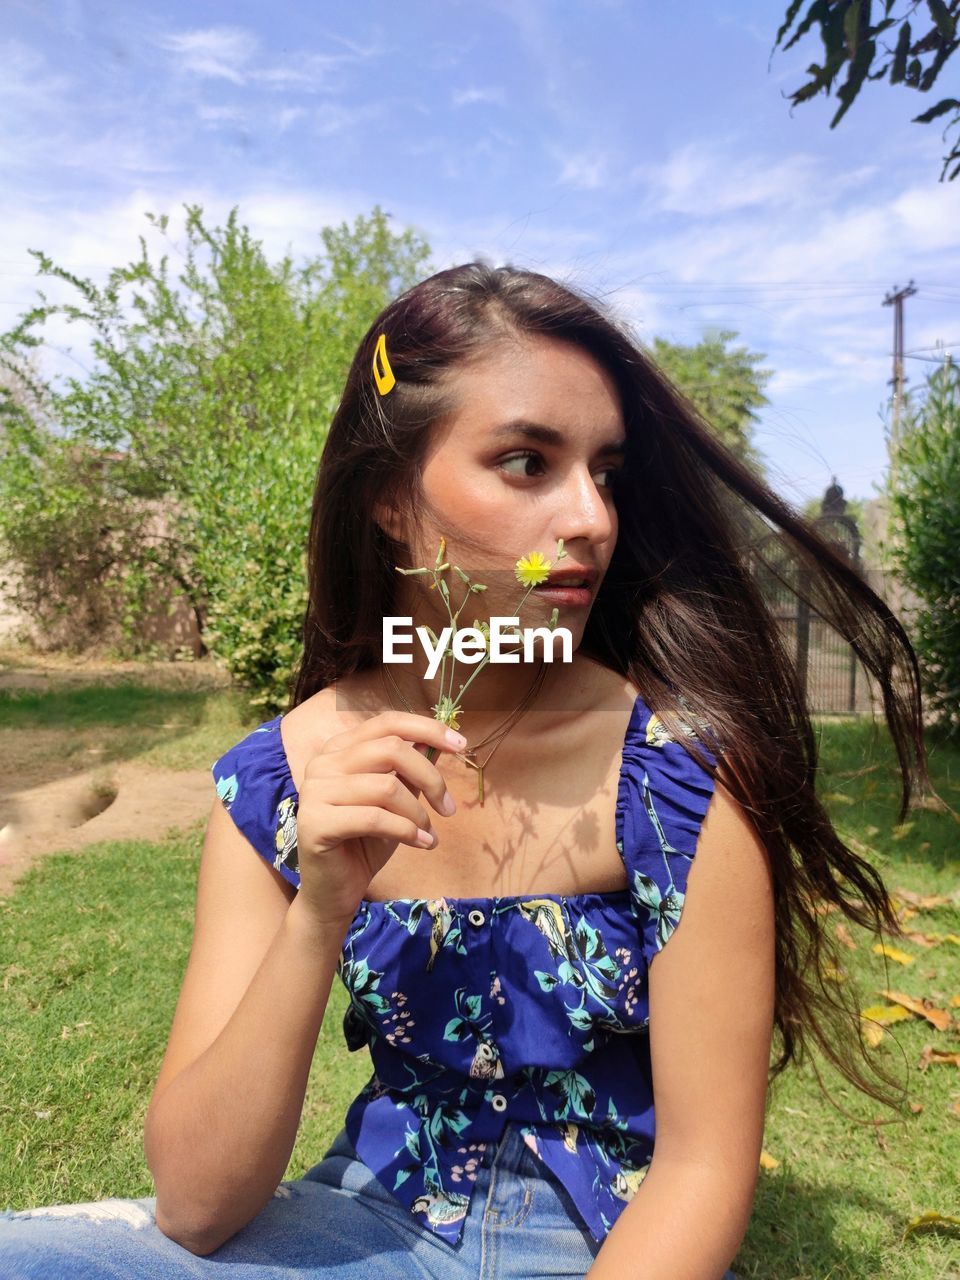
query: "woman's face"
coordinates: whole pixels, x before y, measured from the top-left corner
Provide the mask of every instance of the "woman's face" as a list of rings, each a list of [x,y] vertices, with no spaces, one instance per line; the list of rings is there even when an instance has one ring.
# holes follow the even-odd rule
[[[424,542],[411,548],[413,565],[434,565],[441,534],[446,540],[445,560],[464,569],[474,582],[486,582],[488,591],[471,599],[457,625],[470,626],[474,617],[512,615],[525,589],[514,576],[515,561],[537,550],[559,570],[595,570],[587,603],[567,603],[532,590],[520,614],[521,626],[543,625],[557,606],[559,624],[570,629],[575,649],[617,542],[618,520],[611,489],[612,473],[623,464],[624,424],[614,379],[591,355],[574,344],[542,336],[525,335],[496,345],[487,356],[460,368],[455,375],[460,408],[436,426],[423,464]],[[424,588],[426,579],[406,579],[418,619],[432,613],[443,624],[449,623],[440,598]],[[451,569],[445,576],[455,609],[463,595],[463,585]],[[556,545],[562,537],[566,558],[556,561]],[[424,610],[425,596],[437,606]]]

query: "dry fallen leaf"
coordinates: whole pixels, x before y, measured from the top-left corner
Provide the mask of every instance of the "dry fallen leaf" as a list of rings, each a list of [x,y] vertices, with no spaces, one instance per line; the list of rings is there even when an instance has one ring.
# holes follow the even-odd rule
[[[952,1215],[943,1215],[935,1211],[929,1210],[924,1212],[917,1218],[909,1222],[900,1239],[905,1239],[910,1233],[921,1226],[945,1223],[960,1225],[960,1217]]]
[[[902,932],[902,937],[918,945],[929,948],[938,945],[942,939],[941,935],[934,933],[922,933],[915,931],[906,930]]]
[[[925,795],[911,797],[910,809],[922,809],[937,812],[950,812],[952,807],[940,797],[934,794],[923,794]]]
[[[920,1000],[895,991],[885,990],[880,992],[889,1000],[925,1018],[939,1030],[948,1030],[953,1020],[948,1011],[939,1008],[931,1002]]]
[[[883,1027],[871,1020],[864,1020],[863,1032],[863,1036],[869,1047],[875,1048],[881,1043],[884,1038],[885,1034]]]
[[[876,943],[872,949],[875,954],[883,955],[900,963],[906,965],[914,963],[914,958],[900,949],[881,943]]]
[[[930,909],[937,906],[950,904],[951,898],[940,895],[921,895],[915,892],[898,886],[895,892],[901,899],[922,910]]]
[[[883,1006],[871,1006],[861,1011],[860,1015],[862,1019],[868,1020],[886,1025],[910,1019],[910,1014],[908,1010],[898,1004],[892,1004]]]
[[[923,1072],[932,1063],[940,1063],[960,1067],[960,1052],[941,1051],[928,1044],[923,1047],[917,1067]]]
[[[853,950],[857,950],[857,944],[851,937],[845,924],[841,921],[836,924],[834,932],[839,941],[847,948]]]

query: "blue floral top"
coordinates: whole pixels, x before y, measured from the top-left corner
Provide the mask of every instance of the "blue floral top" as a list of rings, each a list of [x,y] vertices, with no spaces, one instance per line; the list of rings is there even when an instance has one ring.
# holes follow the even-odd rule
[[[638,695],[624,738],[616,807],[616,842],[626,866],[629,888],[606,893],[362,901],[345,937],[337,972],[351,997],[342,1026],[349,1050],[369,1046],[374,1073],[347,1109],[345,1128],[361,1160],[425,1227],[454,1244],[460,1239],[479,1162],[488,1143],[497,1141],[508,1119],[521,1127],[526,1144],[565,1185],[595,1241],[601,1242],[641,1183],[652,1159],[655,1129],[648,1022],[647,967],[678,925],[699,832],[714,790],[710,775],[696,764]],[[299,884],[296,844],[297,796],[280,736],[280,715],[256,728],[212,765],[218,795],[256,851],[295,886]],[[700,738],[699,746],[712,765],[717,759]]]

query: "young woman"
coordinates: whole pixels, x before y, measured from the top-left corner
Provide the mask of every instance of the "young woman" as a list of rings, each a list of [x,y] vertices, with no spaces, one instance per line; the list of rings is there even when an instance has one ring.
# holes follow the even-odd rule
[[[251,732],[213,765],[217,791],[201,856],[193,947],[146,1125],[145,1147],[157,1197],[3,1214],[0,1256],[16,1275],[341,1276],[726,1278],[748,1225],[758,1172],[768,1080],[811,1038],[859,1088],[883,1097],[851,1060],[858,1006],[819,977],[835,956],[821,919],[825,902],[864,926],[896,929],[880,876],[837,838],[815,792],[817,749],[798,676],[750,574],[748,548],[772,523],[811,571],[812,604],[845,635],[878,683],[902,768],[904,816],[914,779],[926,779],[917,662],[899,623],[844,559],[725,449],[625,331],[594,302],[539,274],[473,263],[438,273],[398,298],[375,321],[356,353],[319,467],[309,542],[309,598],[302,660],[288,710]],[[555,609],[572,638],[572,660],[491,664],[463,691],[459,739],[430,714],[441,690],[417,645],[407,666],[383,661],[383,618],[401,616],[439,632],[449,617],[430,576],[396,572],[437,564],[437,548],[476,585],[460,624],[516,615],[518,559],[540,551],[552,575],[525,600],[520,623],[544,626]],[[282,1182],[296,1136],[311,1062],[335,973],[351,993],[343,1030],[350,1049],[369,1046],[374,1069],[327,1154],[301,1179]],[[454,607],[468,585],[445,570]]]

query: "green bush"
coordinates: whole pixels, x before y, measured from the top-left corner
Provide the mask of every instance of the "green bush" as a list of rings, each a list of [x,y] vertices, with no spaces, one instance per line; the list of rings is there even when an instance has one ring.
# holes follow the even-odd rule
[[[167,254],[154,264],[142,239],[140,260],[112,271],[104,288],[66,272],[37,250],[41,271],[75,287],[81,305],[39,305],[0,338],[0,361],[31,394],[0,388],[0,548],[24,582],[19,601],[49,634],[52,597],[56,617],[90,616],[84,635],[116,633],[128,656],[141,655],[143,622],[163,595],[186,598],[206,645],[252,694],[252,703],[272,711],[284,705],[300,645],[306,597],[304,558],[317,466],[353,353],[377,311],[422,276],[430,249],[410,231],[395,235],[379,207],[353,225],[320,229],[324,253],[296,267],[289,256],[273,265],[232,210],[225,227],[206,228],[200,206],[187,206],[185,265],[175,282],[168,279]],[[71,378],[61,390],[28,373],[27,355],[48,317],[56,313],[92,327],[95,367],[86,382]],[[169,218],[146,215],[165,237]]]
[[[942,728],[952,735],[960,733],[960,367],[948,360],[931,372],[919,397],[909,399],[904,417],[905,427],[892,458],[891,505],[894,532],[893,557],[902,579],[923,600],[911,623],[929,704]]]

